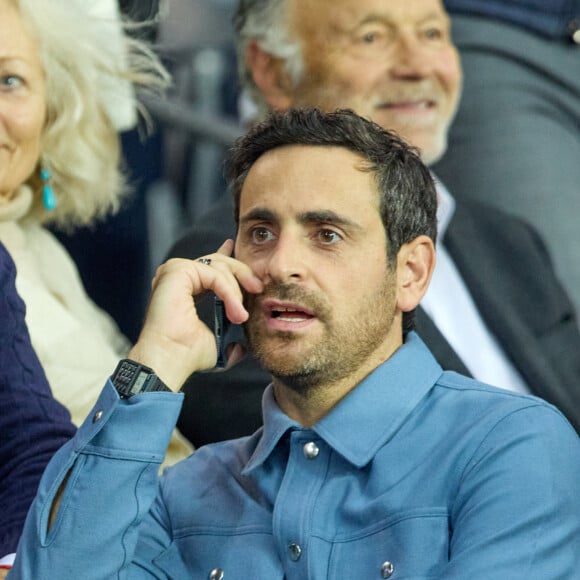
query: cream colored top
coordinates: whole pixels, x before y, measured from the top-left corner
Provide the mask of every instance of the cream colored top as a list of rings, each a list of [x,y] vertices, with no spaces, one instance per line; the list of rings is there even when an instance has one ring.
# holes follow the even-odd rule
[[[91,410],[107,378],[130,349],[129,341],[123,336],[110,316],[96,306],[86,294],[74,262],[60,243],[49,231],[36,223],[27,222],[26,217],[32,202],[32,191],[26,186],[22,186],[10,201],[0,201],[0,240],[6,247],[15,262],[17,271],[16,287],[26,306],[26,320],[33,345],[44,369],[55,398],[67,407],[75,424],[79,425]],[[190,454],[193,448],[176,430],[168,448],[165,465],[172,464]]]

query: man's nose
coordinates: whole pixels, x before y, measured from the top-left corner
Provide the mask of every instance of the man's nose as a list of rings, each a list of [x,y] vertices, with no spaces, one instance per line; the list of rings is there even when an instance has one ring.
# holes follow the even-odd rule
[[[428,77],[433,69],[433,56],[432,52],[428,51],[421,39],[411,34],[403,33],[398,36],[393,54],[393,62],[390,72],[392,77],[399,80],[420,80]]]
[[[293,236],[287,235],[281,235],[267,257],[265,265],[265,275],[267,279],[279,283],[296,282],[301,281],[305,277],[307,269],[307,260],[304,249],[303,244]]]

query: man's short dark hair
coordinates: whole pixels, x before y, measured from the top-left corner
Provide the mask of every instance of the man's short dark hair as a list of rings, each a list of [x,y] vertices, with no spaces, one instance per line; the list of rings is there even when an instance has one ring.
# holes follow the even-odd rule
[[[226,178],[234,195],[236,224],[239,219],[240,194],[247,175],[254,163],[265,153],[276,148],[289,145],[322,146],[342,147],[359,155],[366,164],[360,166],[374,174],[380,199],[380,210],[388,241],[387,251],[389,263],[393,263],[401,246],[421,235],[428,235],[435,243],[436,235],[436,214],[437,206],[435,186],[430,173],[421,160],[417,150],[393,133],[349,110],[339,110],[327,114],[316,108],[305,108],[273,113],[262,122],[253,127],[246,135],[237,140],[230,152],[225,167]]]
[[[271,113],[264,121],[256,125],[244,136],[238,139],[231,150],[225,164],[225,174],[234,198],[236,224],[239,223],[240,195],[247,175],[254,163],[265,153],[276,148],[291,145],[342,147],[359,155],[362,160],[361,169],[372,172],[376,180],[381,216],[386,234],[388,263],[393,266],[401,246],[421,235],[428,235],[435,244],[437,232],[437,203],[436,190],[431,174],[420,158],[418,151],[392,132],[369,120],[361,117],[352,111],[344,109],[326,113],[316,108],[305,108]],[[405,333],[412,328],[412,313],[405,313],[403,327]]]

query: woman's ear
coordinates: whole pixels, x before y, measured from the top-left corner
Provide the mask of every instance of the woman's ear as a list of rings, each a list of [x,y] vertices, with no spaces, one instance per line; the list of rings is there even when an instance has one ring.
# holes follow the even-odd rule
[[[248,68],[251,72],[254,81],[269,106],[275,110],[284,111],[291,107],[291,82],[282,60],[273,56],[261,48],[255,40],[248,44],[246,51],[246,61]]]
[[[417,306],[427,290],[435,265],[435,251],[433,242],[427,235],[422,235],[403,245],[400,249],[397,256],[397,306],[403,312],[411,311]]]

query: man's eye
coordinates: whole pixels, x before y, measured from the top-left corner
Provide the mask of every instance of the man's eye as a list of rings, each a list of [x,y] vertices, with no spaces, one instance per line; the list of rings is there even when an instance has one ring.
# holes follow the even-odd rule
[[[370,45],[379,44],[383,44],[387,41],[388,37],[387,31],[380,29],[376,29],[362,34],[360,37],[360,41],[364,44]]]
[[[332,230],[327,229],[323,229],[318,232],[318,238],[321,243],[326,244],[333,244],[343,239],[341,235],[336,232]]]
[[[267,242],[273,239],[273,235],[271,231],[266,228],[260,227],[258,228],[254,228],[251,232],[251,238],[253,242],[259,244]]]
[[[424,33],[425,37],[429,40],[439,40],[443,38],[443,32],[441,29],[437,28],[428,28]]]

